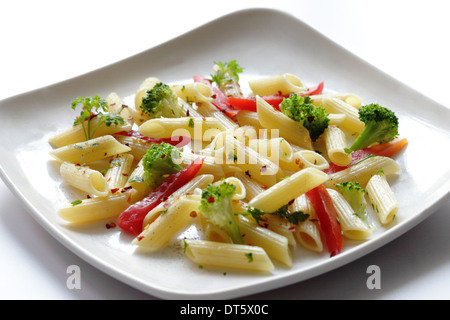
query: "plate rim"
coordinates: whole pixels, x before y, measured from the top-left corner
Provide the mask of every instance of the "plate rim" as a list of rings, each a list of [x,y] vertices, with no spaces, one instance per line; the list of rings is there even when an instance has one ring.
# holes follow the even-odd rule
[[[126,274],[116,269],[111,265],[100,259],[74,242],[53,226],[48,224],[45,218],[33,204],[23,194],[5,170],[0,161],[0,176],[5,184],[20,201],[35,220],[54,237],[69,250],[101,271],[130,286],[154,296],[166,299],[188,298],[192,299],[217,298],[232,298],[249,295],[258,291],[261,286],[265,286],[264,291],[270,290],[290,284],[296,283],[332,270],[356,260],[390,242],[403,234],[424,220],[437,210],[450,195],[450,188],[442,187],[439,195],[434,197],[434,201],[417,215],[407,221],[404,225],[396,226],[384,232],[382,237],[377,238],[366,245],[370,250],[351,250],[335,257],[334,262],[320,263],[319,268],[306,272],[301,272],[302,276],[295,272],[266,281],[242,288],[237,293],[235,288],[220,292],[184,293],[179,293],[153,285],[150,287],[131,274]],[[103,70],[112,68],[117,65],[125,63],[140,55],[144,55],[160,47],[165,46],[189,35],[197,33],[201,29],[206,28],[220,20],[225,20],[238,15],[251,13],[262,14],[275,14],[288,16],[333,44],[360,61],[372,67],[384,76],[401,83],[390,75],[363,60],[308,25],[298,18],[284,11],[266,8],[249,8],[229,13],[218,18],[207,22],[195,28],[169,40],[116,62],[70,78],[1,100],[0,106],[14,100],[40,91],[70,83],[77,79],[79,80]],[[414,89],[402,84],[409,90],[421,94]],[[435,102],[437,106],[447,109],[444,105]]]

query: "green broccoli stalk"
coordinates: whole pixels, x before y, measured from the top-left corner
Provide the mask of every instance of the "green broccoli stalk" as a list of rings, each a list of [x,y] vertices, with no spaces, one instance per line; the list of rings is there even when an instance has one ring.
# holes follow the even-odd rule
[[[358,112],[359,114],[359,118],[365,125],[363,130],[355,140],[350,148],[346,148],[346,152],[348,153],[368,147],[374,143],[385,143],[394,140],[398,135],[398,128],[399,124],[398,119],[394,112],[377,104],[370,104],[361,107]]]
[[[343,182],[335,185],[341,192],[346,200],[354,211],[354,214],[360,218],[366,225],[369,225],[367,218],[366,210],[367,206],[367,203],[365,199],[365,190],[360,183],[356,182],[350,182],[346,181],[348,182]]]
[[[203,216],[212,224],[226,231],[231,238],[233,243],[240,244],[244,243],[240,230],[233,212],[232,199],[236,192],[236,187],[232,184],[223,181],[221,184],[217,185],[209,184],[202,192],[201,204],[199,208]]]
[[[168,176],[183,169],[183,168],[180,164],[180,150],[176,147],[168,143],[162,142],[159,144],[153,144],[146,152],[142,159],[142,163],[144,170],[144,180],[150,187],[155,188]]]
[[[310,137],[313,142],[317,140],[323,133],[329,124],[328,113],[324,108],[320,106],[318,107],[313,104],[311,98],[307,95],[303,97],[293,93],[289,98],[284,98],[279,106],[281,111],[290,118],[298,122],[308,130]]]
[[[158,118],[162,117],[169,118],[177,118],[181,117],[181,108],[178,103],[178,97],[171,89],[169,85],[159,82],[150,90],[146,91],[146,95],[142,98],[142,102],[140,106],[139,106],[144,113],[152,118]]]

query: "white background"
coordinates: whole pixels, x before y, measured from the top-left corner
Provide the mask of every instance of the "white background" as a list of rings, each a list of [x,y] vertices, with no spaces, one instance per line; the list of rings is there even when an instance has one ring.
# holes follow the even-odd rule
[[[387,73],[444,105],[450,108],[449,83],[450,65],[449,60],[450,2],[445,0],[418,1],[414,0],[366,0],[226,1],[89,1],[2,1],[0,5],[0,100],[12,96],[64,80],[116,62],[161,43],[225,14],[241,9],[256,7],[273,8],[291,13],[345,48]],[[356,261],[321,276],[282,288],[244,298],[253,299],[450,299],[450,231],[450,203],[448,199],[438,211],[422,223],[386,246]],[[0,181],[0,299],[155,299],[122,283],[94,268],[70,252],[50,235],[28,214],[2,181]],[[81,290],[68,290],[66,268],[71,265],[77,265],[81,268],[82,286]],[[371,264],[381,267],[381,290],[369,290],[366,285],[367,269]]]

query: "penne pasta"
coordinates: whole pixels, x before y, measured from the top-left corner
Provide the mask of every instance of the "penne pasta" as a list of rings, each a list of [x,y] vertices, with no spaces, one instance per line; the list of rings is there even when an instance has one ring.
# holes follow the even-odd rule
[[[308,219],[300,223],[295,227],[294,236],[296,240],[301,246],[310,251],[319,253],[323,251],[323,244],[321,236],[320,228],[317,222],[317,217],[314,209],[307,197],[303,194],[295,199],[292,205],[292,209],[295,211],[300,211],[304,213],[309,215]]]
[[[91,139],[87,141],[73,144],[51,150],[49,154],[60,162],[70,162],[76,164],[87,164],[113,156],[117,154],[125,153],[131,150],[129,147],[120,143],[111,135],[106,135],[97,138]]]
[[[211,102],[215,99],[212,98],[213,92],[210,85],[200,82],[195,82],[179,85],[172,85],[171,87],[172,91],[176,93],[178,97],[184,100],[185,102],[190,103],[195,102],[193,103]]]
[[[224,129],[225,130],[232,131],[238,128],[239,127],[237,123],[236,123],[221,111],[216,108],[211,102],[205,102],[201,103],[197,103],[198,107],[197,111],[202,117],[209,118],[214,118],[218,120],[221,125]]]
[[[139,132],[149,137],[158,138],[169,138],[180,135],[188,136],[195,140],[199,140],[210,141],[212,137],[225,130],[222,124],[218,119],[210,117],[206,118],[180,117],[182,118],[159,118],[148,120],[139,127]]]
[[[280,163],[280,167],[284,170],[294,171],[298,171],[305,168],[314,168],[320,170],[324,170],[329,168],[329,164],[327,160],[317,152],[310,150],[300,150],[295,152],[290,162],[285,161],[281,160]]]
[[[364,187],[368,182],[371,177],[381,170],[387,175],[398,173],[400,170],[400,168],[396,161],[391,158],[387,157],[377,156],[368,158],[356,163],[348,168],[338,172],[329,175],[329,180],[324,184],[330,188],[334,188],[336,184],[348,181],[353,181],[358,182]]]
[[[263,129],[264,129],[259,120],[258,114],[257,112],[242,110],[236,116],[237,123],[241,126],[251,126],[258,130]]]
[[[265,250],[269,257],[280,262],[288,267],[292,267],[292,255],[289,246],[289,242],[287,238],[269,229],[259,226],[254,222],[239,214],[238,224],[246,244],[257,246],[262,248]]]
[[[119,154],[110,159],[109,166],[105,174],[105,178],[110,189],[119,189],[125,187],[126,184],[129,178],[130,172],[132,168],[134,161],[134,156],[130,154]]]
[[[244,186],[244,187],[246,191],[246,200],[249,201],[259,194],[263,192],[264,190],[259,183],[258,183],[253,179],[250,178],[247,174],[240,172],[236,172],[234,175],[239,179]]]
[[[256,96],[257,108],[257,112],[259,121],[264,128],[272,130],[278,130],[278,136],[283,137],[289,142],[296,144],[305,149],[313,150],[311,139],[308,130],[299,124],[299,123],[280,112],[275,109],[263,99],[259,96]]]
[[[306,90],[306,88],[301,80],[296,76],[292,74],[287,73],[283,73],[283,74],[252,80],[248,82],[249,86],[252,91],[254,95],[267,96],[276,94],[283,95],[288,95],[288,94],[301,92]]]
[[[344,114],[346,116],[343,120],[340,125],[347,130],[353,134],[357,134],[361,133],[365,126],[363,122],[359,119],[358,110],[351,105],[338,98],[324,98],[323,100],[322,107],[326,109],[330,113]]]
[[[399,209],[399,205],[397,200],[388,182],[384,173],[377,173],[370,179],[365,188],[368,196],[369,201],[372,207],[379,219],[382,225],[387,225],[393,221]]]
[[[293,174],[285,179],[282,180],[272,187],[266,190],[252,199],[249,203],[249,206],[268,212],[274,212],[294,199],[314,188],[322,184],[328,180],[328,175],[321,171],[313,168],[307,168]]]
[[[248,172],[251,177],[263,185],[269,187],[275,184],[283,174],[281,170],[277,165],[250,148],[246,146],[227,133],[219,134],[213,142],[214,150],[214,156],[216,163],[220,163],[231,164],[239,168],[244,172]]]
[[[267,254],[262,248],[255,246],[235,244],[215,242],[211,241],[184,239],[179,243],[187,257],[194,263],[201,266],[209,266],[259,272],[269,272],[273,270],[274,266]]]
[[[58,210],[59,217],[68,222],[76,224],[82,224],[100,221],[108,219],[113,219],[117,217],[130,205],[129,198],[129,193],[117,193],[119,194],[114,194],[107,197],[98,197],[75,201],[65,206]]]
[[[248,146],[277,165],[281,162],[291,162],[293,159],[293,150],[289,143],[283,138],[273,138],[271,139],[253,139],[248,142]]]
[[[54,148],[58,148],[79,143],[86,141],[86,137],[81,124],[78,124],[56,134],[49,139],[49,144]],[[132,127],[128,122],[123,124],[107,126],[103,124],[98,127],[93,135],[93,138],[97,138],[106,135],[111,135],[118,132],[123,131],[130,131]],[[93,118],[90,122],[90,126],[91,130],[98,126],[98,118]]]
[[[339,221],[344,237],[353,240],[364,240],[370,237],[372,233],[372,231],[369,226],[362,221],[354,212],[354,211],[350,205],[345,199],[343,195],[337,191],[333,189],[327,189],[328,192],[333,202],[333,204],[336,210]]]
[[[110,193],[110,189],[108,185],[107,181],[103,175],[99,171],[91,169],[87,166],[76,165],[68,162],[63,162],[60,167],[60,173],[65,182],[74,187],[80,190],[85,192],[89,195],[103,197],[107,197]]]
[[[351,163],[352,159],[351,153],[348,154],[345,150],[348,146],[347,140],[345,134],[339,127],[335,126],[330,126],[325,130],[324,137],[327,153],[330,160],[335,164],[339,166],[346,167]]]
[[[167,244],[170,239],[193,219],[197,216],[198,209],[200,204],[199,200],[193,200],[187,197],[182,197],[172,203],[151,223],[131,242],[137,246],[140,251],[149,252],[154,252],[160,249]]]

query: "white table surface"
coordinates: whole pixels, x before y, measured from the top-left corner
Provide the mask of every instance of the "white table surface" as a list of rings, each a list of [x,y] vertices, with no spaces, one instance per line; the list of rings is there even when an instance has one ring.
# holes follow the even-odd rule
[[[0,100],[12,96],[64,80],[110,64],[152,47],[227,13],[246,8],[259,7],[279,9],[293,14],[320,32],[375,66],[445,106],[450,107],[449,85],[448,76],[450,72],[449,19],[450,1],[382,0],[315,0],[275,1],[242,1],[176,1],[155,3],[151,1],[79,1],[78,2],[44,1],[2,1],[0,5],[2,16],[0,20]],[[450,203],[448,199],[441,208],[419,225],[387,245],[359,259],[336,270],[296,284],[243,298],[252,299],[450,299]],[[2,181],[0,181],[0,299],[156,299],[112,278],[88,264],[69,251],[42,228],[27,212]],[[82,277],[82,289],[68,290],[66,268],[71,265],[79,265]],[[369,290],[366,284],[368,276],[366,272],[369,265],[379,265],[381,272],[381,289]],[[156,34],[148,29],[149,21],[160,26]]]

